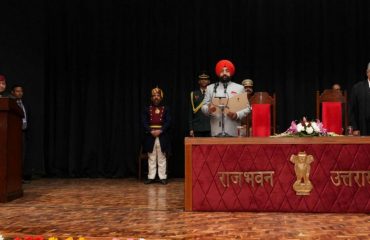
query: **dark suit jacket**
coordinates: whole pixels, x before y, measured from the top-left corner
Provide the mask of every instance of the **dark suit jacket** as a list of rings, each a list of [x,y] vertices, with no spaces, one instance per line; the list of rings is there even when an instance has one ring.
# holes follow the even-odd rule
[[[369,95],[369,87],[368,80],[356,83],[352,89],[351,94],[349,110],[350,119],[350,124],[353,128],[353,130],[360,130],[360,135],[370,135],[370,129],[367,129],[367,121],[366,116],[370,110],[370,106],[368,104],[370,96]]]
[[[30,118],[31,116],[30,111],[31,113],[30,108],[30,107],[22,98],[22,104],[23,104],[26,116],[27,124],[27,128],[25,129],[21,129],[24,131],[28,131],[28,130],[30,126]]]
[[[203,132],[210,131],[210,121],[209,117],[204,114],[200,109],[195,113],[193,112],[193,108],[191,102],[190,102],[190,106],[188,114],[189,124],[189,130],[193,130],[195,132]],[[192,99],[189,100],[193,101],[194,107],[195,108],[196,108],[203,102],[204,96],[199,89],[192,91],[193,95]]]
[[[149,110],[149,106],[145,107],[142,113],[142,125],[144,129],[144,135],[142,144],[143,148],[143,152],[147,153],[148,152],[152,152],[153,150],[155,139],[151,134],[150,121]],[[163,117],[162,132],[159,137],[162,152],[166,152],[167,154],[171,152],[170,132],[170,128],[171,120],[169,108],[165,106]]]

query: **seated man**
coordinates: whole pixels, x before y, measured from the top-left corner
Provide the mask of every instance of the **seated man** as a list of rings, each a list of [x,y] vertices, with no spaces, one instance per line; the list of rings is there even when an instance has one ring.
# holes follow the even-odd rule
[[[212,101],[213,97],[224,98],[230,98],[245,91],[243,86],[239,84],[232,82],[231,79],[235,72],[235,68],[232,62],[226,60],[222,60],[217,63],[215,69],[216,73],[220,80],[214,84],[208,85],[205,96],[204,103],[202,107],[202,112],[205,114],[210,116],[211,131],[211,135],[215,136],[219,135],[222,131],[222,114],[216,112],[217,106]],[[250,111],[250,106],[240,111],[236,112],[228,111],[224,120],[224,129],[227,134],[233,136],[237,136],[238,132],[237,128],[240,124],[241,120],[245,118]]]
[[[144,129],[143,152],[148,154],[148,178],[145,182],[145,184],[149,184],[154,182],[156,177],[157,169],[157,163],[158,165],[158,174],[161,184],[167,184],[167,176],[166,171],[167,159],[166,157],[170,149],[169,129],[171,120],[169,110],[167,106],[162,105],[163,91],[157,87],[151,90],[151,105],[145,108],[142,114],[142,124]]]

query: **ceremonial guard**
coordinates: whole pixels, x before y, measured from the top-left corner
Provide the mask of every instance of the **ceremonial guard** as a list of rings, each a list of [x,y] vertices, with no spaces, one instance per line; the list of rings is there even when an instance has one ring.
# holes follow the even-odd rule
[[[142,114],[142,123],[144,130],[143,151],[148,154],[148,177],[144,184],[154,183],[158,167],[158,174],[161,184],[167,184],[167,175],[166,171],[167,163],[167,157],[170,150],[170,145],[169,132],[171,119],[169,109],[167,106],[162,105],[163,95],[163,91],[157,87],[151,90],[151,105],[145,108]]]
[[[198,76],[198,80],[199,88],[195,90],[190,93],[190,100],[191,106],[189,109],[189,135],[193,137],[210,137],[210,121],[209,117],[202,113],[201,108],[204,102],[204,98],[207,87],[210,82],[210,77],[206,73],[202,73],[202,74]]]
[[[247,137],[251,137],[252,135],[252,118],[251,114],[248,114],[245,119],[242,120],[242,126],[245,126],[246,131],[246,135]],[[253,81],[250,79],[246,79],[242,81],[242,84],[244,88],[248,95],[248,98],[249,102],[254,93],[253,86]]]
[[[253,86],[253,81],[250,79],[246,79],[242,81],[242,84],[245,90],[246,93],[247,91],[248,97],[249,100],[253,95],[254,93]]]

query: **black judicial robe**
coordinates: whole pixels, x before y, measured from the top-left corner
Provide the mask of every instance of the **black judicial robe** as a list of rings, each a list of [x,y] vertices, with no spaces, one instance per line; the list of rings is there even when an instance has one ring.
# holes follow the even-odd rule
[[[353,129],[354,130],[360,130],[360,134],[365,136],[366,135],[370,135],[370,90],[368,80],[367,80],[356,83],[352,89],[351,94],[349,108],[349,122]]]

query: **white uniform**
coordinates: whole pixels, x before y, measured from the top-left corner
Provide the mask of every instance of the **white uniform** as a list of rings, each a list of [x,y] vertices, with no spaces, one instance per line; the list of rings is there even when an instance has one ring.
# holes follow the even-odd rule
[[[148,171],[149,169],[148,175],[148,179],[155,179],[156,174],[157,170],[157,161],[158,163],[158,175],[160,179],[167,179],[166,170],[166,157],[164,153],[162,152],[160,144],[159,137],[156,137],[153,149],[153,151],[148,153]]]
[[[219,82],[217,87],[215,90],[215,83],[207,86],[207,88],[204,99],[204,104],[202,107],[202,112],[207,115],[209,115],[208,108],[209,103],[211,103],[213,97],[223,97],[230,98],[238,94],[245,92],[244,87],[241,85],[230,81],[227,83],[226,92],[224,87],[223,83]],[[242,119],[246,117],[249,112],[250,114],[250,107],[237,112],[237,120],[233,120],[225,115],[224,122],[224,126],[225,132],[232,136],[237,136],[237,126],[241,125],[240,123]],[[222,132],[221,121],[222,116],[221,113],[211,113],[210,115],[211,131],[211,135],[215,137],[218,133]]]

